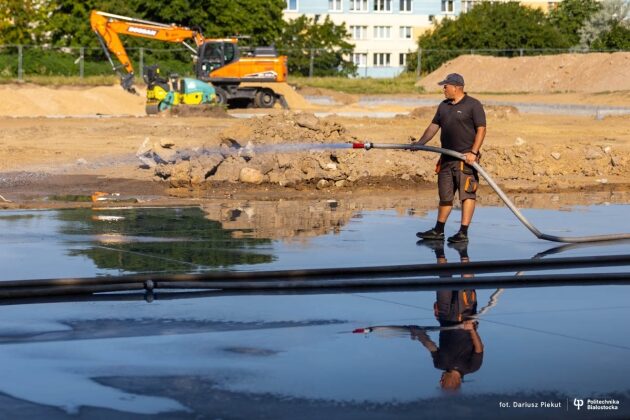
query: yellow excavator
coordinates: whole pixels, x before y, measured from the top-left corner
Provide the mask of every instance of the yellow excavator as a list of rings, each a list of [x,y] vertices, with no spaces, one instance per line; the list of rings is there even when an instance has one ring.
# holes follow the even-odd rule
[[[154,113],[178,103],[205,103],[210,100],[225,105],[238,102],[261,108],[272,108],[278,101],[284,108],[288,108],[284,95],[273,90],[273,83],[287,82],[287,56],[278,56],[274,47],[265,47],[255,48],[253,53],[243,56],[238,45],[238,38],[208,39],[198,30],[172,24],[164,24],[93,10],[90,16],[90,23],[114,71],[120,76],[122,87],[134,94],[134,69],[121,40],[119,34],[182,44],[192,52],[195,58],[194,68],[197,79],[171,80],[172,84],[168,86],[166,79],[159,76],[159,69],[151,67],[143,76],[147,86],[147,112]],[[212,84],[215,99],[210,99],[212,93],[202,85],[206,82]],[[170,91],[171,104],[162,103]],[[116,66],[112,58],[112,52],[121,64]],[[186,90],[191,84],[195,87],[191,92]],[[188,40],[194,40],[195,46],[189,45]],[[240,86],[247,81],[247,86]]]

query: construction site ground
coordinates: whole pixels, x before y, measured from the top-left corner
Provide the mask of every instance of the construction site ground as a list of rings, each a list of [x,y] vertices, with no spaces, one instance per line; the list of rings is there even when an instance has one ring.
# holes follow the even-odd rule
[[[311,88],[298,93],[286,84],[283,88],[291,109],[256,110],[252,109],[145,116],[143,97],[130,95],[117,86],[85,88],[71,87],[53,88],[24,85],[1,85],[0,132],[0,204],[5,208],[43,208],[87,205],[81,198],[99,190],[158,204],[181,204],[219,198],[266,199],[297,198],[327,198],[374,196],[383,193],[406,196],[435,192],[434,166],[437,156],[424,152],[339,149],[339,145],[357,140],[381,143],[408,143],[411,137],[418,137],[429,123],[442,96],[436,92],[422,95],[379,95],[379,101],[365,101],[363,97]],[[626,90],[602,92],[469,93],[484,102],[502,105],[486,105],[488,128],[481,164],[507,192],[560,193],[572,203],[579,203],[583,191],[614,191],[625,196],[630,186],[630,93]],[[562,112],[520,112],[517,106],[528,103],[564,106]],[[571,106],[622,110],[617,114],[571,112]],[[237,147],[259,147],[273,145],[275,151],[242,156]],[[330,105],[315,105],[303,97],[325,96]],[[330,144],[331,150],[308,150],[308,144]],[[283,145],[302,144],[301,151],[279,151]],[[137,157],[143,155],[156,161],[148,165]],[[174,159],[158,163],[164,153]],[[419,100],[429,101],[430,105],[416,106]],[[440,145],[437,137],[430,145]],[[545,207],[545,198],[538,204]]]

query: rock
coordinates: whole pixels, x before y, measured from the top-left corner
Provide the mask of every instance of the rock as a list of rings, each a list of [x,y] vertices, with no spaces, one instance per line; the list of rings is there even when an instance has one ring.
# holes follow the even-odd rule
[[[409,181],[411,178],[411,176],[407,173],[406,173],[401,176],[401,179],[405,181]]]
[[[519,146],[525,144],[526,142],[525,140],[520,137],[517,137],[515,141],[515,145]]]
[[[246,162],[243,158],[230,156],[225,159],[217,168],[215,174],[210,178],[214,181],[218,181],[237,182],[239,179],[241,170],[244,166]]]
[[[325,169],[330,170],[337,170],[337,164],[331,162],[325,165]]]
[[[296,124],[302,127],[307,128],[311,130],[316,131],[320,129],[319,124],[319,119],[315,115],[308,113],[299,113],[294,116],[294,120]]]
[[[173,165],[170,165],[170,176],[168,179],[170,187],[178,188],[190,186],[191,182],[190,169],[191,166],[189,161],[183,161]]]
[[[341,188],[345,187],[350,183],[346,180],[339,180],[334,183],[335,187]]]
[[[598,149],[593,147],[589,147],[585,152],[585,156],[584,154],[585,159],[589,160],[593,160],[598,159],[603,157],[603,156],[602,152]]]
[[[169,149],[173,147],[176,144],[171,140],[166,139],[162,139],[159,141],[159,145],[160,147]]]
[[[329,187],[330,185],[330,184],[327,180],[323,179],[320,179],[317,183],[316,185],[317,189],[324,189]]]
[[[213,175],[216,171],[218,167],[224,159],[222,155],[217,153],[211,154],[197,156],[190,159],[190,183],[194,185],[205,181],[206,177]]]
[[[622,162],[620,157],[616,156],[612,156],[610,162],[612,166],[617,167],[622,166]]]
[[[259,169],[262,174],[267,174],[279,166],[276,160],[275,155],[271,154],[258,154],[248,162],[251,167],[255,167]]]
[[[557,152],[552,152],[551,155],[555,160],[559,160],[561,158],[561,154]]]
[[[610,154],[611,150],[613,149],[609,146],[604,146],[602,150],[605,152],[603,153]]]
[[[263,174],[258,169],[247,167],[245,167],[240,170],[239,179],[241,182],[246,183],[260,185],[263,181]]]
[[[295,162],[295,155],[287,153],[278,153],[277,155],[276,153],[276,158],[279,168],[291,168],[293,165],[294,160]]]

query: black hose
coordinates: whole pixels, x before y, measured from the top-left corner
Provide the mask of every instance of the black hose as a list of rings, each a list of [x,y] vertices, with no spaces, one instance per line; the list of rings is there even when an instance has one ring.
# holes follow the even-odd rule
[[[575,269],[593,267],[630,266],[630,254],[556,258],[542,260],[521,259],[511,260],[495,260],[474,262],[439,264],[435,263],[410,265],[350,267],[292,270],[252,271],[238,271],[208,272],[197,274],[176,274],[170,275],[161,273],[119,276],[104,276],[85,278],[64,278],[0,281],[0,291],[24,287],[63,287],[100,285],[129,284],[135,283],[143,285],[148,289],[152,289],[151,284],[157,282],[198,282],[221,281],[260,281],[291,278],[305,280],[345,279],[386,277],[395,278],[428,275],[446,275],[487,273],[560,269]]]
[[[513,213],[537,238],[549,241],[571,243],[579,243],[616,240],[630,239],[630,233],[626,233],[601,235],[574,237],[549,235],[541,232],[524,217],[520,211],[511,201],[479,164],[475,162],[472,165],[483,177]],[[367,151],[372,148],[383,149],[417,150],[426,151],[452,156],[461,160],[465,160],[464,155],[456,151],[436,147],[412,144],[385,144],[363,143],[364,147]],[[354,148],[360,148],[357,143]]]
[[[170,276],[162,274],[109,277],[45,279],[0,282],[0,298],[7,299],[22,297],[30,298],[138,290],[145,290],[150,293],[157,289],[259,290],[318,289],[345,289],[376,290],[427,287],[437,288],[480,287],[487,285],[505,285],[514,283],[523,286],[546,283],[553,284],[574,282],[578,284],[626,284],[630,278],[628,273],[581,274],[550,274],[539,276],[520,276],[508,275],[489,277],[450,277],[454,275],[461,275],[513,271],[517,269],[531,271],[535,270],[578,269],[590,267],[630,266],[630,255],[612,255],[599,257],[577,257],[540,260],[505,260],[462,263],[367,267],[356,267],[332,269],[294,270],[255,272],[218,272]]]

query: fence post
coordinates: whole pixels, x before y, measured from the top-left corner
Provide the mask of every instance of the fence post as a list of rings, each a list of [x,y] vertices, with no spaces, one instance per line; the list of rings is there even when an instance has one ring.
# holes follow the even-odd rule
[[[422,54],[422,48],[418,48],[417,55],[417,77],[420,78],[421,74],[422,58],[421,60]]]
[[[313,77],[314,65],[314,50],[315,49],[311,48],[310,53],[309,73],[309,78],[311,78]]]
[[[140,47],[139,50],[139,68],[140,76],[142,79],[144,72],[144,68],[143,70],[144,64],[144,48]]]
[[[84,47],[80,47],[80,59],[79,66],[80,74],[80,79],[83,79],[84,77]]]
[[[18,81],[21,82],[23,78],[23,47],[22,45],[18,45]]]

